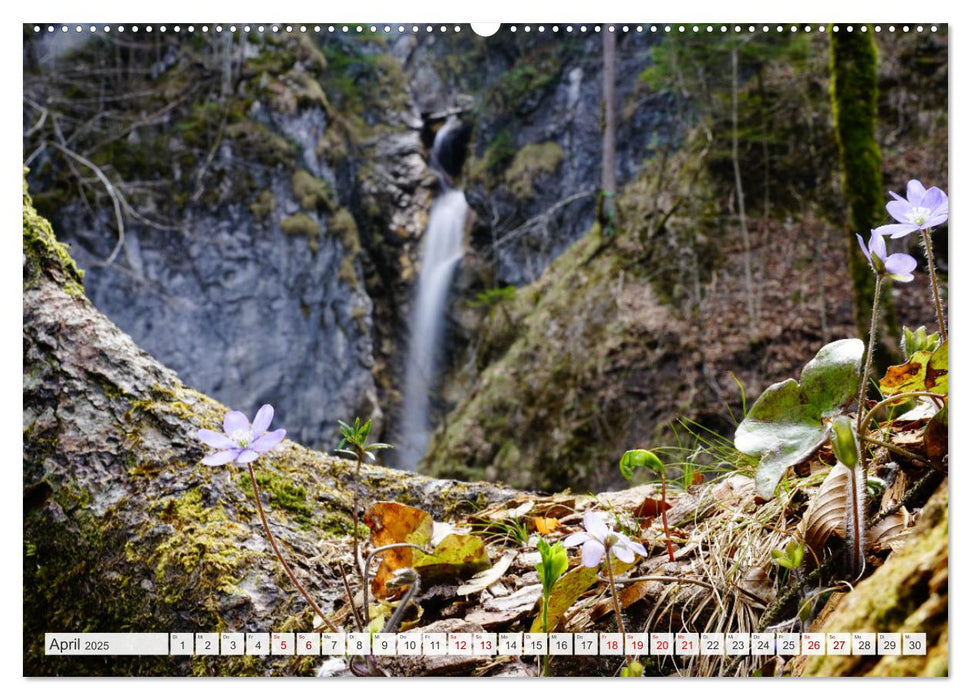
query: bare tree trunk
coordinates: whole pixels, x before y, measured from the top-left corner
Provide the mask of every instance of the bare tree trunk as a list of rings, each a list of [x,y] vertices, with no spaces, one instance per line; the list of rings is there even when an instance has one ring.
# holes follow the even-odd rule
[[[755,294],[753,284],[751,242],[746,219],[744,195],[739,160],[738,137],[738,55],[737,46],[733,41],[731,50],[732,80],[732,144],[731,155],[735,179],[738,216],[742,236],[744,252],[743,257],[744,275],[750,339],[754,340],[756,336],[756,327]]]
[[[601,190],[599,218],[604,234],[607,235],[612,232],[615,223],[617,182],[616,175],[616,134],[617,128],[616,105],[616,32],[610,30],[608,25],[603,25],[603,99],[602,112],[603,116],[602,131],[603,136]]]

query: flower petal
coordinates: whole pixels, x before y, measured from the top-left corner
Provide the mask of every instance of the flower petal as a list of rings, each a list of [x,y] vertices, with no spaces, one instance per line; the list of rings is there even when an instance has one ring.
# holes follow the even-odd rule
[[[227,449],[236,447],[236,444],[224,434],[210,430],[204,429],[200,429],[197,433],[197,439],[210,447],[218,449]]]
[[[211,466],[217,466],[226,464],[233,460],[239,452],[236,450],[225,450],[206,457],[202,460],[202,463]]]
[[[924,227],[925,229],[929,229],[937,227],[944,223],[948,220],[948,213],[945,208],[945,211],[935,216],[933,215],[925,222]]]
[[[264,404],[259,410],[254,418],[252,426],[252,433],[254,437],[258,437],[265,433],[273,419],[274,410],[271,404]]]
[[[598,566],[605,554],[605,549],[601,543],[593,539],[584,543],[582,551],[582,562],[585,567],[590,568]]]
[[[259,453],[252,449],[246,448],[240,451],[239,455],[235,458],[235,462],[242,464],[248,463],[258,459]]]
[[[606,524],[603,518],[598,512],[588,510],[584,516],[584,529],[595,538],[601,541],[612,531]]]
[[[255,440],[249,445],[249,449],[261,453],[271,450],[277,446],[284,438],[286,434],[286,429],[279,429],[268,433],[264,434]]]
[[[566,538],[562,542],[565,547],[573,547],[584,543],[592,539],[593,539],[588,533],[580,531],[582,532],[576,532],[570,535]]]
[[[899,281],[911,281],[913,278],[912,272],[917,266],[917,260],[910,255],[897,253],[889,256],[885,263],[888,275]]]
[[[611,548],[611,552],[621,561],[625,563],[631,563],[634,559],[634,553],[629,547],[622,543],[618,543]]]
[[[947,206],[947,196],[939,187],[932,187],[926,191],[921,201],[920,206],[927,208],[932,214],[937,213],[939,208]]]
[[[895,200],[902,201],[906,201],[905,198],[901,197],[900,195],[892,191],[888,192]]]
[[[885,241],[882,235],[872,231],[868,246],[871,254],[875,254],[881,261],[885,261],[887,256],[887,250]]]
[[[907,200],[914,206],[918,206],[920,203],[926,191],[921,182],[915,179],[911,179],[907,185]]]
[[[870,252],[865,243],[864,242],[863,238],[860,234],[856,234],[860,247],[869,264],[870,262]],[[871,265],[872,268],[872,262]]]
[[[642,544],[633,542],[628,536],[622,534],[618,534],[619,542],[622,546],[645,557],[647,556],[646,551]]]
[[[898,222],[903,223],[910,223],[908,216],[913,212],[915,205],[907,201],[895,201],[887,202],[886,208],[891,217]]]
[[[881,226],[875,229],[874,228],[874,233],[883,236],[889,235],[893,238],[899,238],[918,230],[918,226],[914,224],[904,223],[898,223]]]
[[[237,431],[249,431],[250,427],[250,423],[244,414],[238,411],[231,411],[225,416],[223,425],[224,431],[227,435],[231,435]]]

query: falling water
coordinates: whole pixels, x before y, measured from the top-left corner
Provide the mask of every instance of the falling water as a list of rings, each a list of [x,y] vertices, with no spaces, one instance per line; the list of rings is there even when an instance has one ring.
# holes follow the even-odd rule
[[[430,395],[437,377],[447,303],[454,269],[463,256],[463,237],[468,206],[463,191],[448,186],[447,177],[439,163],[439,155],[447,140],[448,132],[458,123],[451,118],[437,133],[432,149],[432,166],[438,170],[444,189],[433,204],[424,236],[417,292],[412,316],[409,348],[407,357],[401,431],[396,457],[400,468],[414,470],[425,453],[429,435],[429,411]]]

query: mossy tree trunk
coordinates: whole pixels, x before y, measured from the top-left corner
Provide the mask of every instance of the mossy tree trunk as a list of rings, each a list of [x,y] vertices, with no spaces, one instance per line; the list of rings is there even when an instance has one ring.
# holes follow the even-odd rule
[[[44,655],[44,632],[128,632],[305,631],[312,628],[312,614],[272,554],[260,524],[245,471],[228,466],[210,467],[200,463],[206,451],[194,436],[200,428],[218,429],[228,408],[182,384],[176,375],[145,353],[85,298],[81,274],[45,219],[37,215],[25,187],[23,209],[23,315],[24,675],[169,675],[312,674],[321,660],[310,657],[61,657]],[[354,491],[365,501],[393,500],[425,509],[441,520],[521,493],[489,485],[438,480],[377,467],[363,467],[361,485],[353,479],[355,465],[285,441],[255,465],[271,529],[298,577],[325,611],[346,609],[337,564],[346,565]]]
[[[883,632],[924,633],[926,637],[926,655],[842,655],[806,656],[800,676],[948,676],[948,544],[949,540],[948,483],[946,479],[922,510],[917,526],[904,545],[897,551],[872,575],[839,600],[821,624],[812,628],[813,632]]]
[[[830,26],[831,95],[842,174],[842,188],[849,211],[849,219],[845,227],[849,266],[854,295],[854,319],[861,338],[867,339],[874,290],[874,275],[860,249],[856,237],[857,232],[868,242],[871,230],[886,221],[885,196],[882,180],[882,158],[876,138],[877,84],[877,50],[872,31],[847,31],[847,26]],[[878,331],[882,338],[890,337],[894,343],[898,332],[890,290],[891,285],[887,285],[881,303],[884,315]],[[878,364],[885,364],[887,349],[880,343],[881,351],[877,356]]]

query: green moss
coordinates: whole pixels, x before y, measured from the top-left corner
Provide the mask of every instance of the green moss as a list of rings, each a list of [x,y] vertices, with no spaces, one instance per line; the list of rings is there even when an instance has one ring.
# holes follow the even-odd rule
[[[480,181],[487,185],[493,184],[495,180],[512,161],[516,154],[515,144],[511,132],[507,129],[503,129],[496,136],[486,149],[482,157],[469,159],[466,171],[469,179],[473,181]]]
[[[249,209],[257,219],[262,220],[266,219],[276,208],[277,203],[275,197],[271,191],[264,190],[259,193],[254,201],[249,205]]]
[[[880,657],[836,656],[808,657],[803,675],[814,676],[868,675],[879,676],[947,675],[948,650],[948,496],[946,482],[925,506],[920,521],[903,546],[889,557],[883,565],[842,599],[822,628],[812,631],[924,632],[927,636],[927,656],[888,656]]]
[[[296,155],[296,149],[293,144],[264,125],[248,119],[237,123],[229,124],[225,130],[225,135],[236,144],[244,157],[252,159],[268,167],[273,167],[279,165],[291,166],[295,161]]]
[[[562,162],[564,155],[562,147],[554,142],[544,142],[537,144],[528,144],[517,152],[510,167],[505,174],[505,182],[510,191],[516,199],[525,199],[534,195],[534,182],[542,176],[555,172]]]
[[[321,209],[331,213],[336,207],[334,195],[328,183],[311,175],[308,171],[302,169],[295,172],[291,181],[294,195],[304,209],[311,211]]]
[[[302,485],[276,473],[261,470],[255,471],[257,483],[262,493],[268,496],[271,506],[286,512],[297,522],[303,526],[311,525],[312,510],[308,501],[306,491]],[[250,475],[246,472],[238,476],[238,483],[249,499],[253,499],[252,485]]]
[[[328,222],[328,228],[339,236],[344,249],[348,254],[356,256],[362,251],[359,233],[356,222],[350,211],[346,208],[342,208],[335,212]]]
[[[84,298],[83,272],[77,268],[66,247],[56,240],[50,223],[36,212],[27,189],[26,178],[23,187],[23,251],[25,259],[23,284],[25,289],[37,285],[42,274],[48,274],[58,281],[66,293],[75,298]]]
[[[479,363],[479,374],[441,430],[434,435],[423,468],[438,476],[496,479],[542,489],[562,488],[563,483],[584,484],[599,478],[592,469],[613,468],[611,455],[619,449],[630,417],[616,400],[605,405],[597,389],[599,378],[608,369],[624,338],[618,331],[615,284],[622,258],[603,254],[589,267],[583,264],[598,246],[595,240],[586,236],[565,252],[539,280],[502,303],[508,314],[490,314],[478,340],[487,349],[487,360]],[[614,425],[616,435],[605,435],[600,425]]]
[[[283,219],[280,224],[281,231],[286,234],[292,236],[306,236],[308,240],[308,244],[312,252],[316,253],[319,245],[318,241],[321,230],[320,224],[315,220],[305,213],[301,212]]]
[[[172,526],[175,530],[156,547],[148,562],[153,565],[159,594],[166,603],[178,603],[188,586],[197,586],[227,594],[234,593],[245,569],[255,558],[255,554],[239,546],[250,533],[249,529],[229,519],[222,505],[205,507],[202,491],[197,487],[179,498],[168,498],[161,505],[157,514],[161,521]],[[125,553],[133,560],[140,556],[133,546],[128,546]]]
[[[558,83],[560,70],[563,60],[556,47],[545,48],[522,55],[513,66],[491,87],[486,96],[486,104],[495,112],[511,112],[520,116],[527,114],[538,104],[537,97]]]

